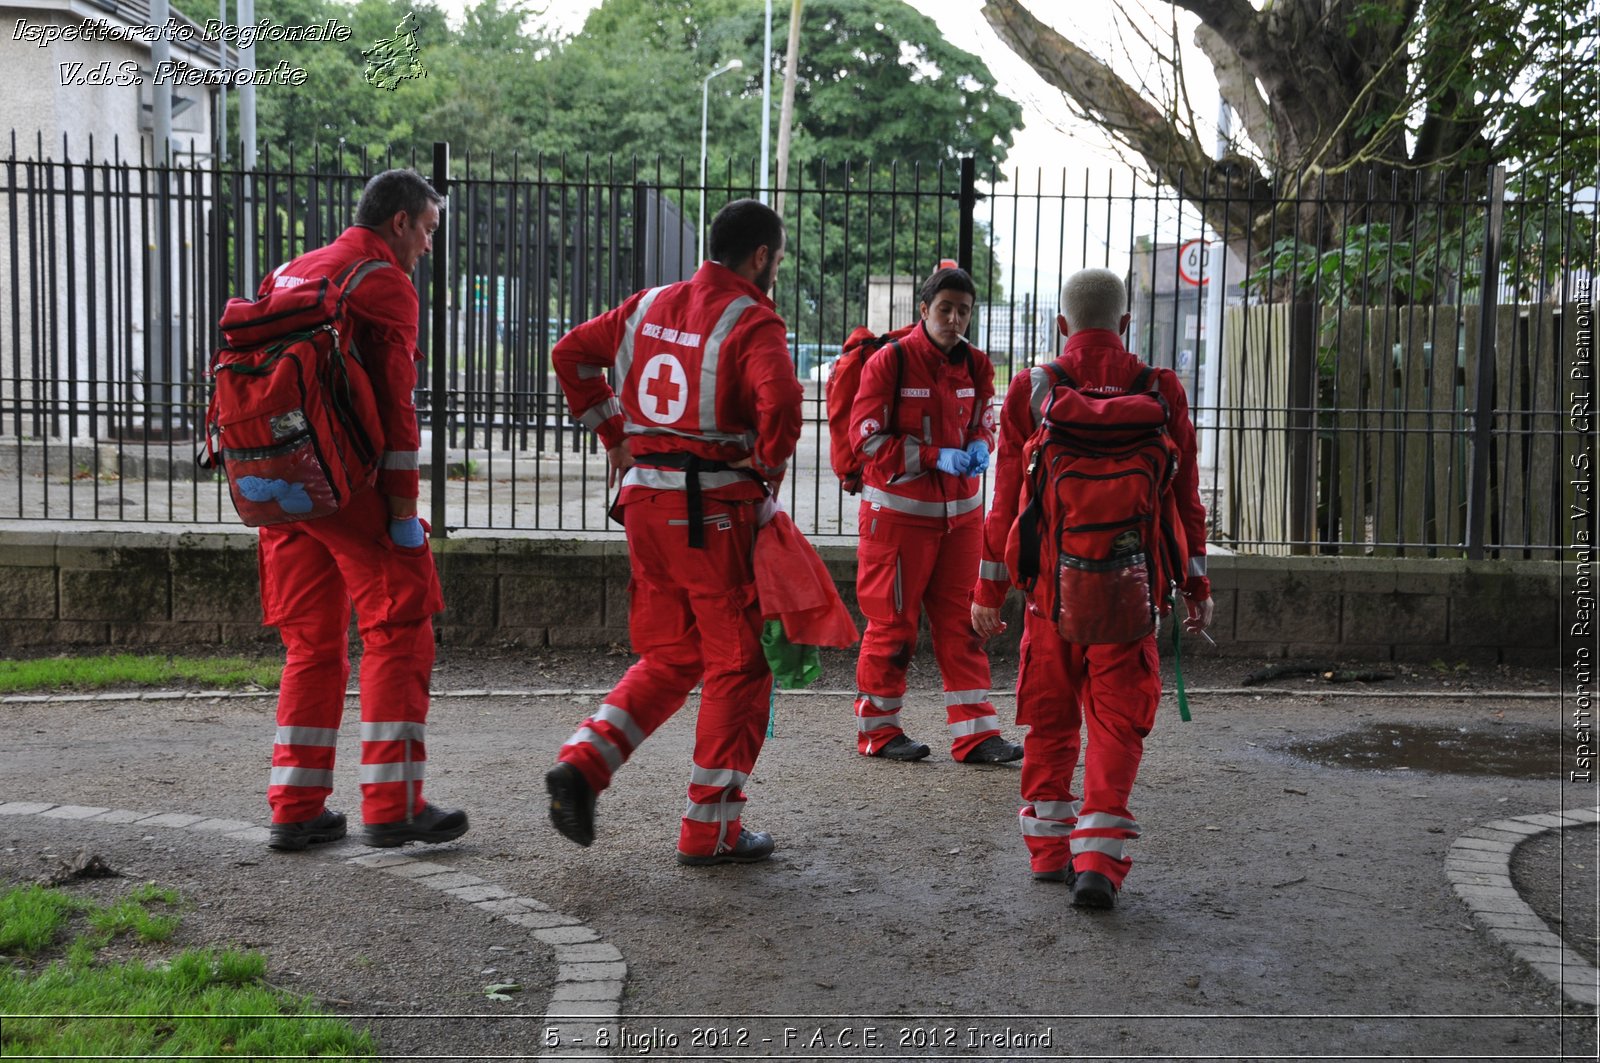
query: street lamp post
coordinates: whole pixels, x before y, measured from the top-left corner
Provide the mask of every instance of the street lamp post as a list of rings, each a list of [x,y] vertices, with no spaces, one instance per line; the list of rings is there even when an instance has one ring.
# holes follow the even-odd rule
[[[709,103],[709,83],[713,78],[729,71],[741,68],[743,64],[740,59],[736,58],[714,70],[703,79],[701,144],[700,153],[700,194],[698,262],[703,262],[705,258],[705,209],[706,187],[708,113]]]

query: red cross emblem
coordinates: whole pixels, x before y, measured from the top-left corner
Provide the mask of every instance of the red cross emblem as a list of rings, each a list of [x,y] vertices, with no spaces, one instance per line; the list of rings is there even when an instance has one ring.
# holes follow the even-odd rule
[[[655,424],[666,425],[677,424],[683,417],[688,405],[689,381],[683,366],[673,354],[661,353],[651,358],[643,368],[638,379],[638,405],[643,416]]]
[[[673,381],[672,366],[663,362],[658,367],[657,375],[646,382],[646,394],[656,400],[655,413],[665,414],[677,399],[681,391],[680,386]]]

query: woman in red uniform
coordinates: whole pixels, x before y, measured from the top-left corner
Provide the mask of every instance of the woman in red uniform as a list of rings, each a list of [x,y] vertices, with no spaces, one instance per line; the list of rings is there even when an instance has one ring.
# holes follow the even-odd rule
[[[993,368],[986,354],[967,343],[964,336],[974,308],[976,288],[964,270],[943,267],[928,277],[919,295],[920,325],[875,353],[863,369],[851,419],[852,442],[863,464],[857,587],[858,604],[868,623],[858,661],[855,712],[860,754],[902,761],[922,760],[931,750],[904,734],[900,714],[922,609],[929,614],[935,656],[941,673],[953,758],[964,763],[1001,763],[1020,759],[1023,748],[1001,737],[997,713],[989,700],[990,663],[969,619],[970,590],[976,579],[982,544],[982,475],[993,441]]]

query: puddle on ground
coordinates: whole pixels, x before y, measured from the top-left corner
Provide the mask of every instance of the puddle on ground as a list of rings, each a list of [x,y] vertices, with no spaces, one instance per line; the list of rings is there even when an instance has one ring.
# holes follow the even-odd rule
[[[1490,730],[1377,722],[1354,731],[1311,742],[1294,742],[1283,748],[1292,755],[1325,765],[1366,770],[1411,770],[1469,775],[1523,778],[1546,777],[1561,770],[1563,731],[1507,725]]]

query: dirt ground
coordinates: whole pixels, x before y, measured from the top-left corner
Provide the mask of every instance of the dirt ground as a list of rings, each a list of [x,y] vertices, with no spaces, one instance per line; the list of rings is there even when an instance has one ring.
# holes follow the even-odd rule
[[[1563,705],[1556,671],[1415,669],[1387,683],[1341,685],[1295,676],[1244,692],[1239,680],[1262,663],[1192,655],[1185,662],[1195,720],[1182,723],[1169,696],[1148,746],[1133,804],[1145,832],[1115,912],[1073,910],[1063,887],[1032,882],[1016,827],[1017,767],[968,768],[949,759],[932,661],[919,656],[905,715],[910,733],[936,747],[930,760],[907,766],[854,756],[850,659],[832,655],[815,693],[779,696],[776,725],[749,787],[748,824],[774,833],[779,850],[768,864],[685,870],[672,860],[692,741],[693,703],[644,745],[601,800],[596,845],[579,850],[549,828],[541,775],[596,696],[439,696],[430,721],[429,797],[471,810],[473,831],[424,855],[576,917],[621,951],[628,966],[621,1021],[637,1058],[958,1058],[1594,1058],[1596,1020],[1475,928],[1444,876],[1445,850],[1462,831],[1493,819],[1595,803],[1594,789],[1562,786]],[[557,971],[551,948],[521,929],[434,890],[359,866],[191,831],[0,816],[0,881],[28,881],[87,848],[128,876],[70,888],[114,892],[145,880],[177,888],[188,904],[180,942],[226,942],[265,951],[274,983],[310,995],[374,1028],[386,1058],[535,1058]],[[228,817],[264,823],[271,698],[6,704],[0,798]],[[437,692],[606,688],[631,661],[625,654],[542,651],[471,654],[445,649],[434,677]],[[1378,770],[1299,755],[1317,741],[1391,725],[1449,731],[1467,753],[1444,761],[1419,747],[1412,762]],[[1520,854],[1522,879],[1593,882],[1592,845]],[[1520,771],[1474,772],[1472,755],[1535,738],[1549,745]],[[354,711],[343,728],[336,807],[355,807]],[[1015,660],[996,660],[996,692],[1014,683]],[[489,984],[520,984],[508,1002],[487,999]],[[1582,889],[1567,892],[1566,909],[1582,908]]]

